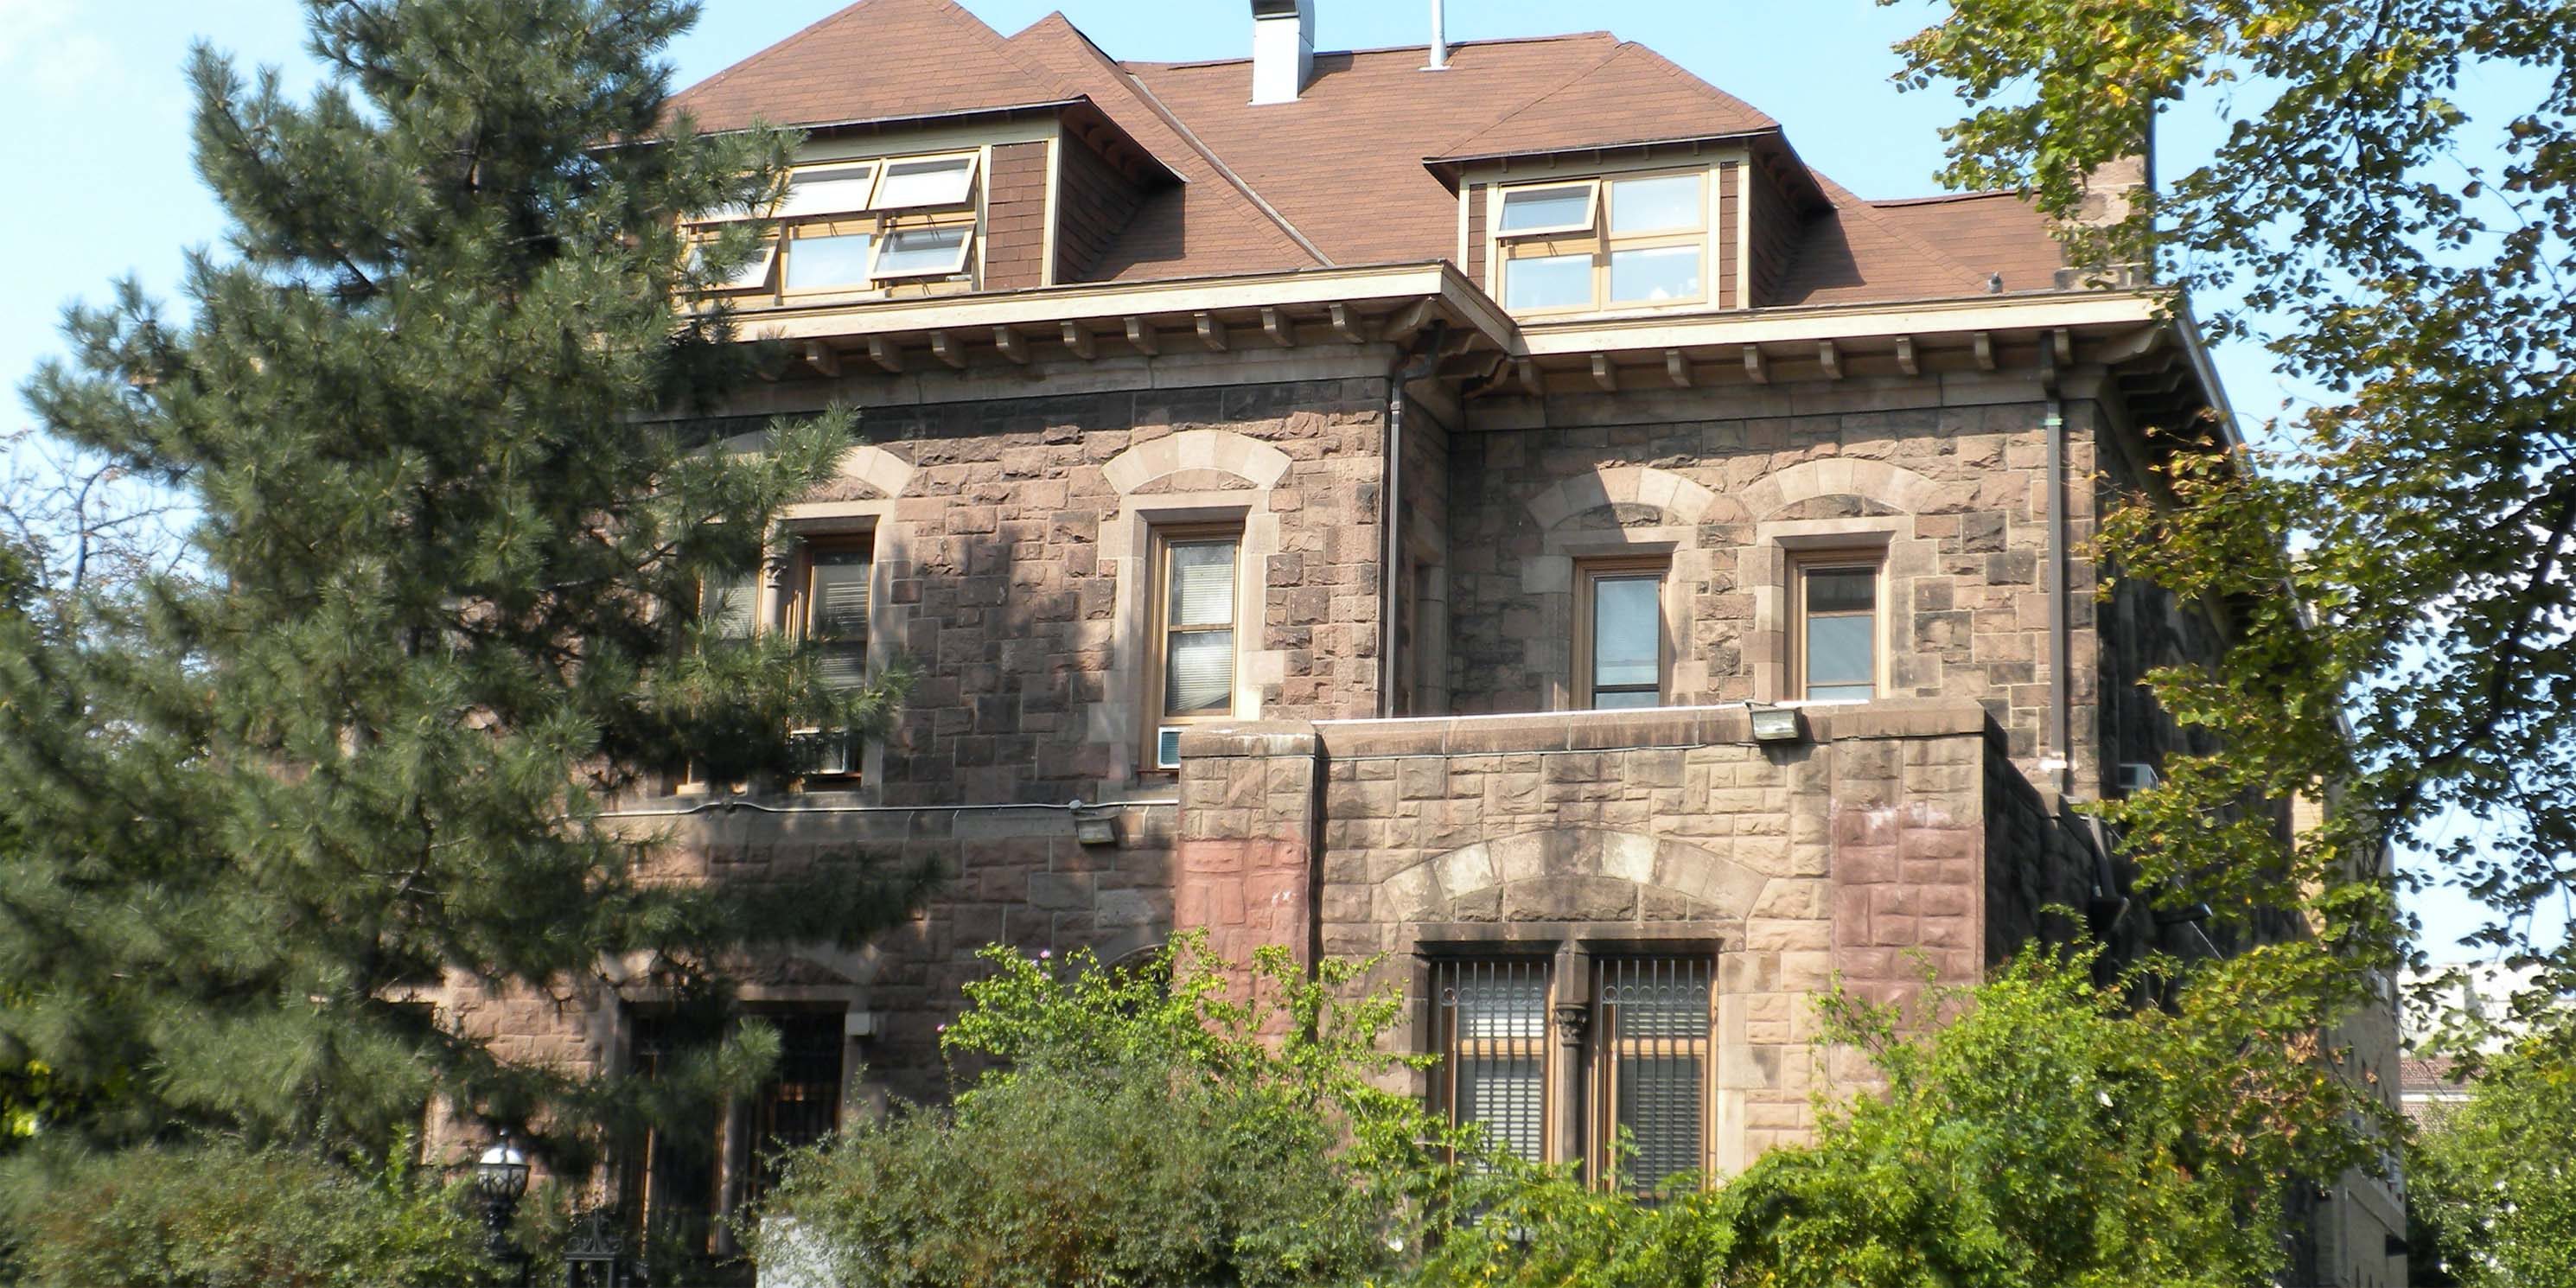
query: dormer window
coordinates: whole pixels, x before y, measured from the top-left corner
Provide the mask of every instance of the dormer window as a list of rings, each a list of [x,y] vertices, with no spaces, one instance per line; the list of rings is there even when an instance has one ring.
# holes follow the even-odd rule
[[[820,162],[795,167],[771,217],[777,221],[776,239],[719,290],[779,297],[923,294],[972,287],[979,154],[972,152]]]
[[[1519,185],[1500,189],[1495,231],[1505,307],[1515,313],[1581,312],[1703,304],[1709,300],[1708,177],[1704,170]]]

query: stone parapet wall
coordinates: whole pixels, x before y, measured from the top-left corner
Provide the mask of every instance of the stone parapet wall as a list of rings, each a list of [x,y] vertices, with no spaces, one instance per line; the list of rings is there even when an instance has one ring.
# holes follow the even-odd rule
[[[1377,978],[1419,992],[1418,961],[1556,941],[1716,953],[1717,1165],[1731,1169],[1810,1130],[1810,1096],[1825,1078],[1856,1079],[1858,1069],[1818,1063],[1811,1000],[1837,978],[1867,997],[1898,1001],[1921,989],[1927,969],[1945,981],[1974,982],[1988,960],[1992,872],[2024,861],[1991,856],[1989,777],[2019,781],[1988,710],[1973,701],[1893,700],[1805,711],[1805,739],[1792,744],[1756,744],[1742,707],[1584,712],[1540,716],[1242,725],[1195,733],[1185,742],[1176,924],[1208,926],[1225,943],[1283,942],[1304,952],[1298,923],[1255,915],[1266,899],[1285,905],[1311,881],[1313,950],[1340,956],[1386,955]]]

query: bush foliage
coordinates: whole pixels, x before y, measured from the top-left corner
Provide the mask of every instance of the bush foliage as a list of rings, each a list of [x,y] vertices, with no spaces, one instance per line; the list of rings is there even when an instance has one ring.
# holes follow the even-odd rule
[[[908,1109],[797,1159],[769,1212],[798,1222],[798,1244],[842,1284],[969,1288],[1009,1285],[1393,1284],[1519,1288],[1787,1288],[2081,1288],[2145,1282],[2213,1287],[2266,1284],[2283,1266],[2282,1197],[2293,1177],[2329,1177],[2372,1156],[2368,1096],[2328,1070],[2305,1022],[2214,982],[2183,988],[2175,1005],[2139,1008],[2144,976],[2099,988],[2087,955],[2033,951],[1976,989],[1933,989],[1909,1012],[1834,994],[1822,1002],[1824,1039],[1865,1057],[1871,1093],[1821,1106],[1815,1144],[1773,1152],[1720,1188],[1683,1178],[1649,1200],[1588,1186],[1567,1169],[1524,1167],[1433,1121],[1386,1082],[1406,1061],[1379,1050],[1401,1002],[1385,992],[1343,1003],[1367,965],[1329,962],[1310,982],[1280,954],[1257,963],[1255,1003],[1239,1002],[1241,977],[1187,942],[1148,971],[1117,973],[1078,957],[1067,972],[996,950],[997,977],[972,989],[973,1009],[946,1036],[950,1052],[997,1058],[946,1110]]]
[[[27,1288],[417,1288],[488,1282],[479,1229],[455,1190],[399,1170],[368,1177],[336,1161],[286,1149],[261,1149],[220,1143],[188,1148],[140,1148],[107,1155],[36,1151],[15,1161],[0,1192],[0,1223],[10,1231],[0,1255],[0,1278]]]

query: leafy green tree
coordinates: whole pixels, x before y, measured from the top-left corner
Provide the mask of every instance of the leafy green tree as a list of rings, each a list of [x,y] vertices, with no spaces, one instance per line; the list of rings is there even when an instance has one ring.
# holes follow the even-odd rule
[[[811,1265],[837,1283],[928,1286],[1291,1285],[1380,1281],[1409,1262],[1473,1183],[1450,1152],[1477,1146],[1429,1119],[1415,1101],[1380,1084],[1408,1061],[1379,1051],[1380,1040],[1403,1011],[1393,992],[1360,992],[1365,964],[1328,960],[1310,979],[1283,951],[1265,948],[1248,970],[1211,959],[1201,937],[1183,938],[1146,965],[1110,971],[1082,952],[1061,965],[988,950],[996,975],[968,988],[971,1007],[943,1037],[951,1056],[992,1062],[944,1109],[906,1108],[796,1159],[763,1214],[793,1221],[791,1236],[772,1226],[757,1240],[762,1261]]]
[[[2566,379],[2576,322],[2576,7],[2544,0],[1951,0],[1944,19],[1901,45],[1911,85],[1951,84],[1970,112],[1949,134],[1951,183],[2025,189],[2054,216],[2082,209],[2088,175],[2136,151],[2156,114],[2199,119],[2220,141],[2191,164],[2160,154],[2160,187],[2079,248],[2092,262],[2138,264],[2207,310],[2211,332],[2262,342],[2284,372],[2327,398],[2276,424],[2253,453],[2214,452],[2208,427],[2183,427],[2160,491],[2110,517],[2104,539],[2113,567],[2232,614],[2233,648],[2213,667],[2161,673],[2153,684],[2166,709],[2225,750],[2169,764],[2166,785],[2118,808],[2151,875],[2221,904],[2277,903],[2290,891],[2353,962],[2384,961],[2397,937],[2389,885],[2353,861],[2397,844],[2426,850],[2451,881],[2499,910],[2483,941],[2503,951],[2549,953],[2531,918],[2576,893],[2576,651],[2565,646],[2576,589],[2576,384]],[[2295,839],[2240,801],[2287,801],[2330,784],[2338,809]],[[2454,811],[2479,823],[2447,834],[2427,824]],[[2561,975],[2576,971],[2576,945],[2554,947]]]
[[[515,1064],[400,1001],[401,987],[445,974],[540,993],[582,989],[606,961],[640,954],[682,996],[722,999],[728,955],[763,940],[854,940],[897,917],[930,874],[877,869],[844,854],[757,886],[709,887],[648,879],[662,838],[601,813],[641,773],[691,760],[727,777],[785,769],[790,723],[881,729],[895,686],[836,691],[793,642],[728,643],[697,613],[701,581],[750,570],[781,506],[828,473],[849,439],[846,417],[776,426],[759,454],[732,451],[688,425],[762,360],[721,311],[682,303],[753,252],[754,227],[693,254],[680,215],[762,202],[781,179],[787,139],[769,130],[708,137],[667,119],[664,47],[695,15],[679,0],[308,0],[310,47],[329,73],[307,101],[201,47],[192,62],[198,167],[231,218],[228,250],[193,255],[176,315],[120,284],[111,305],[68,314],[69,361],[43,368],[25,394],[50,435],[186,497],[197,579],[144,575],[129,600],[89,599],[52,629],[0,614],[0,833],[14,838],[0,866],[0,1068],[36,1060],[75,1086],[125,1076],[127,1095],[46,1126],[57,1137],[117,1147],[203,1129],[382,1156],[433,1096],[503,1122],[536,1120],[555,1162],[580,1165],[586,1129],[632,1104],[603,1082]]]
[[[2435,1106],[2408,1156],[2409,1203],[2435,1237],[2427,1253],[2452,1280],[2468,1288],[2569,1288],[2576,1285],[2576,1176],[2561,1142],[2576,1140],[2576,1025],[2560,1022],[2521,1037],[2476,1066],[2463,1103]]]

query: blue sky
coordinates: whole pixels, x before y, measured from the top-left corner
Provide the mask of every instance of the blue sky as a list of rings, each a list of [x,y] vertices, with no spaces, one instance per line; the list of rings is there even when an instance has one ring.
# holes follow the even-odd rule
[[[26,421],[15,392],[42,356],[60,351],[56,325],[62,304],[102,298],[114,278],[133,273],[157,296],[173,291],[186,247],[219,243],[224,225],[190,166],[189,97],[180,71],[191,41],[201,36],[249,63],[284,64],[292,85],[312,79],[302,48],[302,6],[287,0],[0,0],[0,117],[16,124],[0,136],[0,171],[13,175],[20,198],[1,210],[10,312],[0,316],[0,378],[14,394],[0,404],[0,429]],[[1865,196],[1888,197],[1931,194],[1942,154],[1937,129],[1957,116],[1954,101],[1939,93],[1899,94],[1889,80],[1900,65],[1889,45],[1929,21],[1939,6],[1914,0],[1884,8],[1862,0],[1748,3],[1743,0],[1448,0],[1452,40],[1543,35],[1601,27],[1648,45],[1781,120],[1806,160]],[[1249,51],[1249,8],[1239,0],[963,0],[967,8],[1007,34],[1059,8],[1114,56],[1162,60],[1238,57]],[[844,0],[707,0],[701,24],[671,51],[681,85],[713,73],[841,7]],[[1318,46],[1332,50],[1422,43],[1430,0],[1318,0]],[[2301,391],[2279,379],[2261,350],[2241,346],[2216,355],[2238,412],[2257,422]],[[2421,906],[2440,937],[2466,928],[2471,908],[2457,897],[2432,897]],[[2192,163],[2188,132],[2169,130],[2163,141],[2168,169]]]

